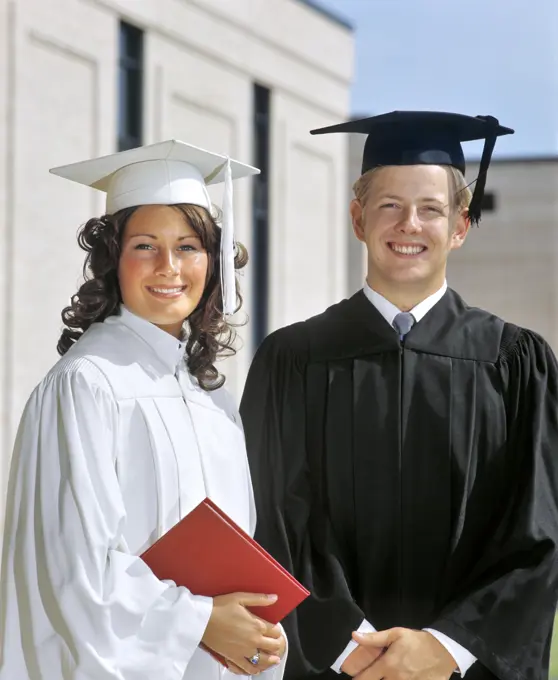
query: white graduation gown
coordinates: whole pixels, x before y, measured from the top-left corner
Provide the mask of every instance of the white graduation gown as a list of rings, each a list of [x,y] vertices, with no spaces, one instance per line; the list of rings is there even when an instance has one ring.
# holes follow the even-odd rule
[[[253,535],[255,524],[253,496],[240,419],[232,400],[223,389],[209,393],[202,390],[186,371],[183,343],[122,307],[121,314],[91,327],[55,366],[33,392],[24,411],[15,444],[10,475],[2,563],[2,584],[0,594],[0,680],[215,680],[234,677],[199,646],[212,610],[212,599],[191,594],[186,588],[158,580],[138,556],[208,495],[245,530]],[[280,666],[264,673],[269,680],[281,680],[285,659]]]

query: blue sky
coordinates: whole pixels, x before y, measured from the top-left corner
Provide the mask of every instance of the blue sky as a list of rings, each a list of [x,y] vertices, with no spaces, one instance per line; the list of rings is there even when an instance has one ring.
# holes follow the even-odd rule
[[[352,96],[353,114],[372,115],[397,109],[423,109],[453,111],[473,115],[494,115],[505,125],[515,129],[516,134],[499,140],[495,155],[519,157],[558,154],[558,0],[397,0],[318,0],[319,4],[348,19],[356,28],[355,78]],[[481,153],[480,142],[465,145],[465,154],[473,158]]]

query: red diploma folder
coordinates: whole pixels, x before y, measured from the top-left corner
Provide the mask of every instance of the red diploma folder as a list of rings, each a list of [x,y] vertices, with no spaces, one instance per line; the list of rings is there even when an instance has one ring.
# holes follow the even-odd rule
[[[249,608],[251,612],[272,624],[279,622],[309,596],[309,592],[253,539],[236,524],[217,506],[207,497],[140,556],[160,580],[171,580],[178,585],[187,587],[193,594],[211,597],[238,592],[278,595],[278,600],[270,606]]]

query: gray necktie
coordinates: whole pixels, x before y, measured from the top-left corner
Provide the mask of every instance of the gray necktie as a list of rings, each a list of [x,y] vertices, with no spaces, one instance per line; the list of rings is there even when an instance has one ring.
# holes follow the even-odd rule
[[[396,315],[393,321],[393,326],[398,333],[401,340],[403,339],[410,330],[414,324],[415,320],[412,314],[408,312],[403,312]]]

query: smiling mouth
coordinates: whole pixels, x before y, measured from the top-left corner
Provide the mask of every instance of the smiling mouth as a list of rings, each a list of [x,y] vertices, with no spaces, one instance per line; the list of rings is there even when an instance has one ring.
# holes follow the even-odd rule
[[[391,242],[387,244],[391,250],[396,253],[400,255],[411,256],[415,256],[420,254],[426,250],[426,246],[418,244],[414,245],[402,245]]]
[[[148,286],[147,289],[149,292],[159,297],[169,298],[176,297],[180,296],[185,290],[186,286],[165,287],[159,286]]]

